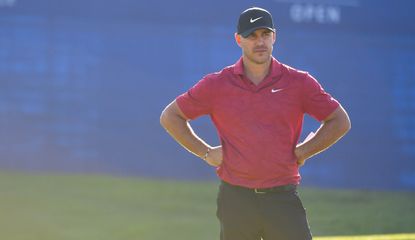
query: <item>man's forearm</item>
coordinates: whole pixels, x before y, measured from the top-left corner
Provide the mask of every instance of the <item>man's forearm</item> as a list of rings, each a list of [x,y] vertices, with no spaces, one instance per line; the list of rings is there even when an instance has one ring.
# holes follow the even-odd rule
[[[197,156],[202,158],[206,153],[208,148],[212,147],[209,145],[196,135],[187,120],[182,117],[176,113],[172,107],[167,107],[163,112],[160,118],[160,123],[173,138],[186,149],[190,152]]]
[[[302,157],[306,159],[311,157],[325,150],[339,140],[343,136],[345,132],[338,130],[333,122],[328,121],[323,124],[317,131],[316,133],[310,140],[300,144],[297,147]]]
[[[333,115],[333,117],[325,121],[318,130],[315,135],[308,140],[302,143],[298,144],[295,150],[295,154],[299,159],[299,164],[302,165],[305,160],[325,150],[339,140],[343,136],[345,135],[350,128],[350,121],[346,113],[342,107],[339,107]]]

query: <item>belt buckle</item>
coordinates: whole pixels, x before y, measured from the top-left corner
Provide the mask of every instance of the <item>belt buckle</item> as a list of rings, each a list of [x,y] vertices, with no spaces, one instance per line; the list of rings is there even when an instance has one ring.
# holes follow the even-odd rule
[[[254,191],[256,194],[265,194],[266,192],[258,190],[259,189],[255,188]]]

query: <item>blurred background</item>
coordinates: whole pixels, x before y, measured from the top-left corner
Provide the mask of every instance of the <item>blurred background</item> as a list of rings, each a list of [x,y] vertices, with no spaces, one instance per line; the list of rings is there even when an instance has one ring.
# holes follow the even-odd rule
[[[164,107],[178,95],[184,92],[204,76],[236,62],[241,53],[233,38],[239,13],[251,6],[264,7],[272,13],[277,27],[277,42],[274,48],[274,56],[283,63],[309,72],[347,109],[352,121],[352,131],[332,148],[310,161],[301,171],[304,186],[369,189],[398,189],[415,191],[415,16],[413,12],[415,2],[410,0],[329,0],[197,1],[73,0],[69,1],[43,0],[0,0],[0,171],[7,171],[98,174],[189,180],[211,180],[216,178],[214,170],[176,144],[159,125],[159,116]],[[197,132],[211,144],[219,144],[216,132],[207,116],[192,123]],[[319,123],[307,117],[303,131],[303,137],[318,127]]]

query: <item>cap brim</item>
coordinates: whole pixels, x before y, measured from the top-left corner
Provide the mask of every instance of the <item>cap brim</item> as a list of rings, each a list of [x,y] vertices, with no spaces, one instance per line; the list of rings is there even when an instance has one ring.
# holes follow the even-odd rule
[[[244,32],[240,33],[239,33],[242,37],[247,38],[250,34],[256,30],[261,29],[268,29],[273,32],[275,32],[275,29],[271,28],[267,26],[259,26],[255,27]]]

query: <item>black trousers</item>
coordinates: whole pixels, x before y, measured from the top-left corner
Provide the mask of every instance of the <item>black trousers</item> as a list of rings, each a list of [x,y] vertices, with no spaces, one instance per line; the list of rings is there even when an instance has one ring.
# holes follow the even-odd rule
[[[235,186],[222,182],[220,186],[217,201],[217,216],[220,222],[221,229],[220,236],[220,240],[262,240],[301,240],[307,240],[312,239],[312,237],[306,216],[305,210],[295,188],[273,192],[257,193],[251,189]]]

